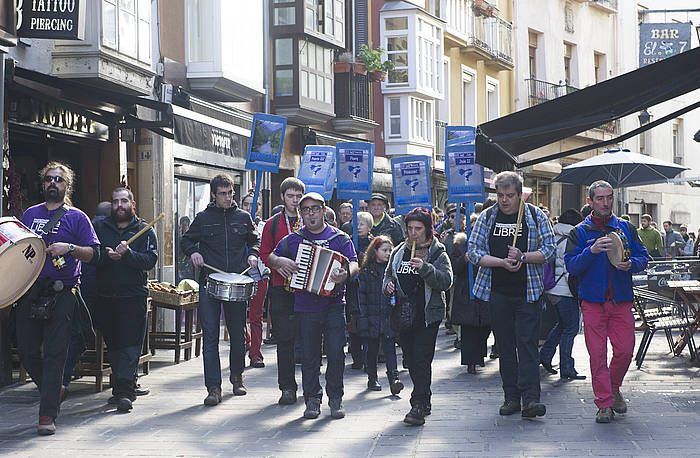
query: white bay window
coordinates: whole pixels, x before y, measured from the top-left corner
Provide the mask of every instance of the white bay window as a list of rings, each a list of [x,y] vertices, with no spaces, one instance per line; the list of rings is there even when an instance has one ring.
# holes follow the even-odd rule
[[[122,54],[146,63],[151,63],[151,0],[102,0],[102,45],[115,50]]]

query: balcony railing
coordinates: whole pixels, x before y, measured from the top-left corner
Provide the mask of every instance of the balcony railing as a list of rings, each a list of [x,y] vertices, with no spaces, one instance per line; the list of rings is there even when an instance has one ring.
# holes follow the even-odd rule
[[[578,88],[563,83],[561,84],[550,83],[532,78],[524,80],[528,86],[529,106],[533,106],[556,98],[578,90]]]
[[[349,118],[353,117],[373,120],[373,112],[371,96],[371,83],[368,75],[349,72],[350,73],[335,73],[335,107],[336,117],[341,118]]]
[[[446,129],[449,123],[439,120],[435,120],[435,160],[445,162],[445,151]]]
[[[458,37],[469,46],[474,46],[489,55],[510,65],[513,63],[512,40],[512,24],[499,17],[493,17],[477,16],[473,11],[474,0],[447,0],[446,16],[447,22],[447,31]]]
[[[618,1],[616,0],[590,0],[590,3],[594,4],[599,5],[607,9],[614,10],[616,11],[618,6]]]
[[[620,129],[620,123],[618,118],[617,120],[613,120],[606,123],[596,128],[597,130],[610,134],[615,135],[619,133]]]

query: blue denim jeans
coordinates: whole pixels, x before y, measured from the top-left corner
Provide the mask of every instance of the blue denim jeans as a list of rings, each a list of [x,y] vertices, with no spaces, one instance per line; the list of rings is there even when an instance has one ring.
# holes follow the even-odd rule
[[[539,302],[527,302],[524,298],[507,296],[492,291],[489,303],[491,323],[499,353],[499,368],[506,401],[520,401],[524,403],[540,401],[540,380],[537,344],[539,331],[540,307]]]
[[[222,379],[219,351],[220,318],[222,304],[223,307],[226,325],[230,338],[229,366],[231,376],[241,375],[245,367],[245,328],[247,313],[247,302],[233,302],[221,301],[209,295],[205,287],[201,284],[199,295],[199,319],[201,320],[203,336],[203,352],[205,385],[208,390],[221,387]]]
[[[559,319],[558,323],[551,330],[546,341],[540,350],[539,355],[541,361],[551,364],[557,345],[559,345],[560,365],[560,375],[563,376],[575,375],[577,373],[574,366],[574,360],[572,356],[572,351],[574,340],[578,332],[579,328],[580,315],[578,302],[573,297],[561,296],[550,296],[552,301],[556,307]]]
[[[330,400],[341,400],[344,394],[343,379],[345,360],[344,346],[345,342],[345,317],[343,304],[338,304],[327,307],[319,312],[307,312],[297,313],[300,321],[300,336],[303,349],[302,368],[302,380],[304,400],[314,397],[322,400],[322,389],[319,381],[320,373],[321,347],[321,338],[325,338],[325,349],[327,358],[326,373],[326,393]]]

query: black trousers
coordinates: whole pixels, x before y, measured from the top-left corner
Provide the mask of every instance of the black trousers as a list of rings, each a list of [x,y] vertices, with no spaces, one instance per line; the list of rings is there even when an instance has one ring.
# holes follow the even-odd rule
[[[114,380],[113,395],[119,397],[123,396],[135,400],[135,386],[134,382],[138,368],[138,363],[143,345],[147,315],[147,297],[99,297],[95,303],[95,321],[102,332],[106,343]]]
[[[299,327],[298,318],[293,310],[294,302],[294,294],[286,290],[280,286],[274,286],[269,289],[270,310],[272,323],[272,333],[277,342],[276,346],[279,390],[294,390],[295,392],[298,388],[295,377],[295,340],[297,336]]]
[[[434,357],[437,335],[440,322],[432,323],[426,326],[422,320],[413,324],[413,327],[408,331],[400,334],[400,340],[405,362],[406,362],[409,368],[409,373],[414,386],[411,396],[411,406],[425,406],[430,404],[432,392],[431,391],[432,362]]]
[[[482,364],[487,353],[487,340],[491,331],[491,327],[483,327],[460,325],[461,354],[461,365],[475,365]]]
[[[64,367],[69,343],[72,331],[72,320],[78,304],[78,299],[72,291],[68,289],[58,294],[49,320],[35,320],[30,317],[31,305],[26,299],[21,301],[17,309],[17,330],[18,350],[22,364],[40,390],[40,402],[39,415],[54,417],[58,416],[60,392]]]

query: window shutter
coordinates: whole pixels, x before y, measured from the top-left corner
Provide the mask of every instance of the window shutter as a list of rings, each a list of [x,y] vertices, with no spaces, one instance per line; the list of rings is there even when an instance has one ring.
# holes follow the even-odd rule
[[[362,44],[367,44],[369,39],[368,20],[368,0],[355,0],[355,33],[354,35],[355,39],[354,48],[356,53],[358,52]]]

